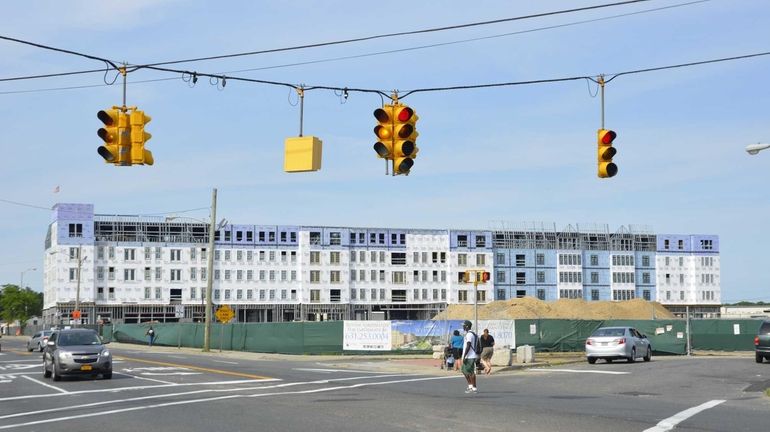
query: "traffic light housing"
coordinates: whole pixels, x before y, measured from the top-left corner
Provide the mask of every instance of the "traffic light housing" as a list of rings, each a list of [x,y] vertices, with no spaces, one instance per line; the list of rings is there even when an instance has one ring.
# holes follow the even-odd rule
[[[389,160],[393,160],[393,146],[394,142],[393,137],[393,132],[394,120],[393,115],[394,105],[383,105],[383,107],[376,109],[373,114],[379,123],[374,127],[374,132],[378,140],[373,147],[379,158],[383,158]]]
[[[411,107],[404,105],[395,105],[393,111],[394,126],[393,129],[393,170],[395,175],[404,174],[408,175],[414,163],[414,160],[419,150],[416,144],[416,139],[419,134],[416,129],[416,124],[418,117]]]
[[[605,129],[598,129],[597,148],[598,170],[598,177],[603,178],[607,178],[615,176],[618,171],[617,165],[612,162],[612,158],[616,155],[617,151],[613,146],[613,142],[617,135],[614,131]]]
[[[115,165],[130,165],[130,125],[128,116],[129,115],[116,108],[105,110],[101,110],[97,113],[97,117],[105,126],[97,130],[97,134],[105,143],[97,149],[98,154],[102,156],[106,163],[111,163]]]
[[[153,165],[154,161],[151,151],[145,149],[145,143],[153,136],[145,131],[145,125],[151,121],[151,117],[147,115],[141,110],[134,109],[130,115],[130,139],[131,143],[130,158],[131,165]]]

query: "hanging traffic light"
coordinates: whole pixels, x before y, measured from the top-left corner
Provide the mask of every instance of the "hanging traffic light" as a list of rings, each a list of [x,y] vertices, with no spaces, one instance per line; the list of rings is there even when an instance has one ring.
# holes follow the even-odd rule
[[[393,158],[393,105],[383,105],[383,107],[376,109],[373,113],[379,124],[374,128],[374,132],[378,140],[373,147],[379,158],[382,158],[390,160]]]
[[[605,129],[598,129],[598,145],[597,149],[598,167],[598,177],[603,178],[607,178],[615,176],[618,171],[617,165],[612,162],[612,158],[616,155],[617,151],[613,146],[613,142],[617,135],[614,131]]]
[[[146,142],[153,136],[144,130],[146,124],[151,121],[151,117],[146,115],[143,111],[135,109],[130,113],[130,139],[131,143],[130,158],[131,165],[153,165],[154,161],[151,151],[145,149]]]
[[[394,139],[393,148],[393,152],[394,174],[408,174],[414,163],[414,160],[419,150],[416,145],[416,139],[419,134],[416,130],[416,124],[418,117],[412,108],[404,105],[395,105],[393,112],[394,123],[393,134]]]
[[[106,163],[111,163],[115,165],[131,165],[129,156],[130,148],[130,127],[128,115],[117,108],[113,108],[106,110],[100,110],[97,114],[97,118],[105,125],[97,131],[97,135],[104,141],[104,145],[98,147],[97,151],[104,159]]]

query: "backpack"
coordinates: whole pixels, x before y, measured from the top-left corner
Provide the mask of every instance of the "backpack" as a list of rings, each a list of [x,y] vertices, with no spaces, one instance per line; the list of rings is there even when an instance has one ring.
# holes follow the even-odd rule
[[[147,333],[150,336],[154,336],[155,333],[153,329],[149,329]]]
[[[476,335],[473,331],[469,331],[474,337],[474,342],[472,346],[473,351],[476,353],[478,358],[480,358],[482,349],[480,344],[480,340],[477,334]]]

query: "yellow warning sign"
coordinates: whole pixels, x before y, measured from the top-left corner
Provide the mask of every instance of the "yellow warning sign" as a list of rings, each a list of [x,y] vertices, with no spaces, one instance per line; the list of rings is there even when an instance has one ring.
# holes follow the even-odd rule
[[[215,313],[216,316],[219,321],[224,324],[230,321],[234,318],[235,314],[233,310],[227,305],[223,305],[219,307]]]

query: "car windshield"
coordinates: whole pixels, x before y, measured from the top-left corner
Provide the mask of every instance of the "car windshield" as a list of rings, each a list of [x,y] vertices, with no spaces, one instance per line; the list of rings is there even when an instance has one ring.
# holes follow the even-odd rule
[[[625,336],[625,328],[600,328],[593,333],[591,337],[604,337]]]
[[[59,335],[58,341],[58,345],[63,346],[86,345],[97,345],[102,344],[98,337],[95,333],[84,333],[64,333]]]
[[[767,321],[763,323],[759,331],[760,334],[770,334],[770,321]]]
[[[42,331],[42,336],[50,336],[52,333],[52,331],[44,331],[43,333]]]

